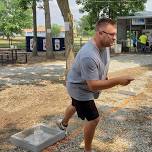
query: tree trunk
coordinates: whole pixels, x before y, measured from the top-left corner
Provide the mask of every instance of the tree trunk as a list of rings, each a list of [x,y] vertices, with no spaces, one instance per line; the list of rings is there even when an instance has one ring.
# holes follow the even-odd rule
[[[44,4],[45,18],[45,24],[46,38],[46,54],[47,58],[53,59],[54,57],[53,49],[52,42],[51,30],[51,26],[50,11],[49,4],[49,0],[43,0]]]
[[[36,14],[36,0],[33,0],[32,8],[33,14],[33,36],[34,34],[33,41],[33,48],[32,52],[33,56],[37,56],[38,55],[37,52],[37,27]]]
[[[66,69],[65,74],[66,76],[71,67],[74,59],[74,46],[73,42],[74,44],[73,31],[73,17],[70,10],[68,0],[57,0],[57,2],[63,16],[65,24],[65,50],[66,54],[65,52],[66,58]]]

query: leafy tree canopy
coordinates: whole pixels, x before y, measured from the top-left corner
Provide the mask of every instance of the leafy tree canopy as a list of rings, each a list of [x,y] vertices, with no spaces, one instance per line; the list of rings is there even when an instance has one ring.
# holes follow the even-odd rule
[[[94,32],[92,29],[92,27],[90,25],[91,19],[89,15],[84,15],[80,20],[78,23],[78,31],[80,35],[87,36],[92,36]]]
[[[52,33],[51,31],[52,34],[52,37],[58,37],[59,36],[61,27],[57,24],[53,24],[51,28]]]
[[[25,10],[26,10],[30,7],[31,7],[33,0],[18,0],[19,2],[20,7]]]
[[[33,3],[33,1],[40,2],[41,2],[42,4],[43,0],[18,0],[18,2],[21,8],[25,10],[26,10],[32,7]],[[43,9],[43,6],[42,7]]]
[[[25,11],[19,7],[19,1],[17,0],[0,0],[0,29],[2,33],[3,31],[3,35],[9,38],[9,37],[15,35],[13,34],[18,34],[22,32],[22,29],[29,27],[31,27],[32,21],[32,16],[29,14],[31,14],[29,10]]]
[[[124,0],[76,0],[77,4],[81,5],[83,7],[80,10],[80,12],[88,12],[88,15],[90,18],[89,22],[91,27],[94,28],[91,26],[95,24],[95,23],[100,17],[105,16],[109,17],[113,19],[115,19],[119,16],[123,16],[132,15],[136,12],[144,10],[144,4],[148,1],[146,0],[130,0],[132,1]]]

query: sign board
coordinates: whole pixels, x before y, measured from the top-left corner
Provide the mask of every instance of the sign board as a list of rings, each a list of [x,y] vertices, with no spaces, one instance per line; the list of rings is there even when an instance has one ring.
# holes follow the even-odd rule
[[[33,39],[34,38],[30,39],[30,50],[32,51],[34,46],[33,45],[34,42]]]
[[[55,50],[60,50],[60,40],[59,39],[55,39]]]
[[[145,19],[143,18],[133,18],[132,21],[132,25],[145,25]]]
[[[46,50],[46,39],[43,39],[43,50]]]
[[[70,29],[70,23],[69,22],[65,22],[65,31],[69,31]]]
[[[47,33],[51,33],[51,29],[48,28],[47,31]]]

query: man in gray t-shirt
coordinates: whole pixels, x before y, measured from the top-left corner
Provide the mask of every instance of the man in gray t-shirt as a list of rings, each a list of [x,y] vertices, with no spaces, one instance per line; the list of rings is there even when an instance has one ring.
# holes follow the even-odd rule
[[[109,51],[109,47],[112,46],[116,38],[116,29],[115,22],[109,18],[105,18],[99,20],[96,24],[96,31],[94,37],[83,46],[78,53],[76,57],[72,67],[68,74],[67,79],[67,89],[72,101],[71,105],[66,109],[64,117],[62,121],[56,122],[60,129],[66,130],[69,121],[72,116],[76,111],[79,118],[83,119],[81,120],[88,119],[84,126],[84,141],[85,145],[84,152],[92,152],[91,144],[92,142],[96,127],[99,121],[99,114],[95,104],[94,99],[98,97],[101,90],[107,89],[117,85],[127,85],[134,79],[128,76],[118,77],[110,79],[107,78],[107,74],[109,65],[110,56]]]
[[[105,80],[107,76],[107,74],[109,63],[110,56],[109,53],[109,48],[104,48],[101,50],[99,50],[93,42],[92,39],[81,48],[78,54],[75,59],[75,61],[73,65],[71,70],[69,71],[67,79],[67,88],[70,96],[75,99],[82,101],[94,100],[94,97],[98,98],[97,97],[99,93],[99,91],[90,91],[90,89],[88,87],[86,80]]]

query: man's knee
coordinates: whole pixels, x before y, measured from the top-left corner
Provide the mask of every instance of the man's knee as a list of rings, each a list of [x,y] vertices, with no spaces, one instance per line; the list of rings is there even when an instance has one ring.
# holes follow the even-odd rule
[[[92,120],[92,122],[95,126],[96,125],[99,123],[100,119],[98,116],[96,119]]]

